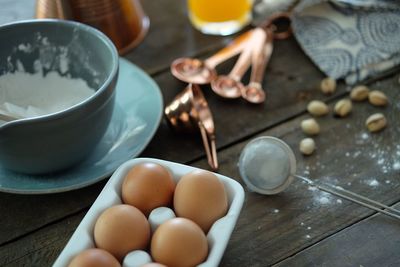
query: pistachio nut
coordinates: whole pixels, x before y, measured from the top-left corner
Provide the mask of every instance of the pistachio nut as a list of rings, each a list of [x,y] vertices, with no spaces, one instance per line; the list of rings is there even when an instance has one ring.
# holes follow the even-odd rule
[[[351,90],[350,95],[351,100],[356,101],[363,101],[367,99],[369,94],[369,88],[363,85],[360,85],[355,87]]]
[[[315,150],[316,145],[315,144],[314,140],[311,138],[306,138],[302,140],[301,141],[299,145],[299,149],[302,154],[307,155],[311,155]]]
[[[342,117],[344,117],[348,115],[351,112],[352,108],[352,102],[348,99],[342,99],[336,103],[334,107],[334,111],[335,115]]]
[[[329,108],[328,107],[324,102],[317,100],[313,100],[308,104],[307,109],[309,113],[315,116],[321,116],[325,115],[329,112]]]
[[[366,126],[370,132],[377,132],[381,130],[386,127],[387,123],[387,121],[385,117],[382,113],[375,113],[367,118],[366,122]]]
[[[329,77],[327,77],[322,80],[320,84],[320,90],[325,94],[331,94],[335,92],[336,88],[336,80],[333,79]]]
[[[388,98],[387,97],[383,92],[376,90],[372,91],[371,91],[368,96],[369,101],[372,105],[379,106],[386,106],[388,102]]]
[[[305,134],[311,135],[315,135],[319,134],[320,130],[320,127],[316,120],[312,118],[308,119],[306,119],[301,122],[301,126],[302,130]]]

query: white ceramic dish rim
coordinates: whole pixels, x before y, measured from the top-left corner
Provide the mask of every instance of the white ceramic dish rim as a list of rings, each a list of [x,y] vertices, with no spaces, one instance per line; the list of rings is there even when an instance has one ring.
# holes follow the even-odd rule
[[[128,161],[123,164],[115,171],[79,225],[67,244],[55,262],[53,267],[63,267],[67,265],[74,255],[87,248],[94,247],[94,243],[91,234],[93,230],[96,219],[105,209],[113,205],[122,203],[120,198],[121,188],[123,178],[132,167],[140,163],[147,162],[152,162],[157,163],[169,169],[173,175],[175,181],[177,181],[185,174],[197,169],[197,168],[181,164],[168,161],[150,158],[137,158]],[[226,215],[214,223],[207,235],[207,237],[210,249],[207,260],[197,267],[217,267],[223,255],[240,213],[244,200],[244,189],[238,182],[228,177],[215,173],[223,183],[227,192],[229,204],[229,209]]]

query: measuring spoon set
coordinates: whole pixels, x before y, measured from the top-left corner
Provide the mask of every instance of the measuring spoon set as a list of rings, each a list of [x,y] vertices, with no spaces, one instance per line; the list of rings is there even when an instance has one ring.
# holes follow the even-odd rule
[[[224,98],[234,99],[241,97],[251,103],[258,104],[265,102],[266,95],[262,85],[265,70],[273,51],[273,41],[276,39],[284,39],[290,36],[291,31],[289,26],[283,31],[279,31],[276,22],[282,19],[289,21],[289,14],[282,13],[270,18],[259,26],[244,33],[235,38],[230,44],[220,50],[210,57],[204,60],[193,58],[179,58],[173,61],[171,65],[171,72],[176,78],[189,84],[170,104],[166,106],[164,112],[170,125],[176,130],[186,132],[195,130],[200,130],[201,135],[204,147],[210,167],[214,170],[218,169],[218,164],[215,139],[215,130],[213,118],[207,102],[202,93],[199,85],[210,84],[213,91],[218,95]],[[239,55],[237,60],[231,71],[225,75],[217,75],[216,66],[237,55]],[[250,82],[246,85],[241,82],[244,75],[251,66]]]
[[[278,14],[259,26],[244,33],[236,38],[228,45],[210,57],[204,60],[189,58],[179,58],[172,62],[171,67],[171,73],[178,79],[185,82],[197,84],[210,84],[213,91],[218,95],[225,98],[243,98],[249,102],[257,104],[265,102],[265,92],[262,87],[262,83],[265,70],[273,51],[273,41],[276,39],[284,39],[290,36],[290,27],[284,31],[278,32],[275,24],[278,20],[285,19],[289,20],[288,14]],[[235,56],[240,54],[235,64],[229,74],[225,75],[218,75],[216,69],[218,65]],[[250,80],[247,86],[242,83],[242,79],[244,75],[251,66],[251,71]]]

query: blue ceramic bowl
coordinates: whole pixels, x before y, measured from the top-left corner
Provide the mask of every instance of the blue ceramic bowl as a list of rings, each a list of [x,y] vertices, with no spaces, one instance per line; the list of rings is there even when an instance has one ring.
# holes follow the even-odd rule
[[[60,20],[30,20],[0,26],[0,60],[0,76],[15,71],[22,66],[26,72],[34,73],[39,62],[43,72],[56,71],[61,75],[67,75],[72,78],[79,78],[85,80],[90,87],[96,90],[95,94],[80,103],[62,111],[43,116],[18,120],[6,123],[0,126],[0,163],[3,167],[14,171],[32,174],[50,173],[62,170],[80,162],[93,150],[103,135],[111,119],[115,98],[115,86],[118,75],[118,53],[112,42],[101,32],[89,26],[76,22]]]

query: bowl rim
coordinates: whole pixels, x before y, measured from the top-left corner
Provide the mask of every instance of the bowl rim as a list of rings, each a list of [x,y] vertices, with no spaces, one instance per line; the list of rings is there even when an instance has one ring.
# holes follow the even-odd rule
[[[109,37],[99,30],[89,25],[76,21],[57,19],[29,19],[27,20],[21,20],[0,25],[0,32],[5,29],[30,24],[37,24],[64,25],[71,28],[76,27],[88,33],[97,37],[100,41],[104,43],[111,53],[111,60],[112,68],[106,79],[96,91],[93,95],[74,105],[60,111],[31,118],[25,118],[12,121],[0,125],[0,131],[10,127],[27,124],[56,120],[66,116],[67,115],[78,110],[82,107],[92,102],[101,95],[112,82],[113,80],[117,78],[119,67],[119,56],[115,46]],[[112,94],[115,94],[115,87],[114,89]]]

